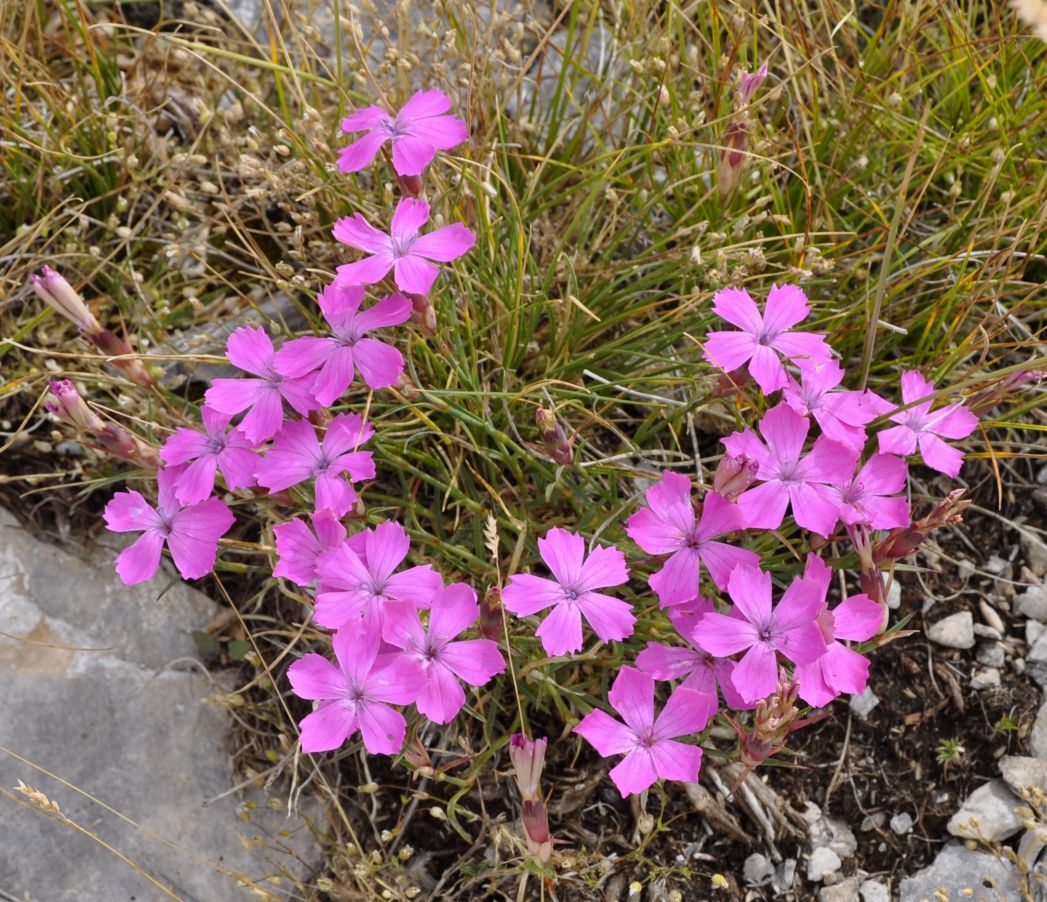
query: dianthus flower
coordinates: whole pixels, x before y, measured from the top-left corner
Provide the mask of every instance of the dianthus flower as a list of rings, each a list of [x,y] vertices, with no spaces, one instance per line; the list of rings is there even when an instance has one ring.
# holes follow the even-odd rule
[[[325,509],[311,515],[312,529],[302,520],[297,518],[273,527],[278,561],[272,572],[275,577],[283,577],[300,586],[309,586],[316,577],[317,560],[324,553],[340,545],[346,538],[346,529],[330,510]]]
[[[932,412],[933,400],[921,401],[934,393],[934,385],[917,372],[909,371],[901,375],[901,391],[903,404],[913,406],[890,417],[897,425],[878,433],[880,451],[908,456],[915,453],[918,447],[925,465],[951,477],[957,476],[961,468],[964,456],[963,452],[947,444],[943,439],[961,439],[971,434],[977,426],[978,418],[960,403],[943,406]]]
[[[313,378],[289,379],[281,376],[274,367],[275,352],[270,337],[261,326],[244,326],[233,332],[227,340],[227,358],[235,366],[257,378],[220,378],[214,380],[204,395],[207,405],[220,413],[232,416],[246,410],[246,414],[238,427],[249,442],[258,445],[270,438],[278,431],[284,419],[284,399],[298,414],[305,415],[318,407],[312,392]]]
[[[259,460],[252,443],[247,440],[239,429],[228,430],[232,417],[205,405],[200,412],[205,432],[179,426],[160,450],[159,456],[170,467],[185,465],[178,474],[175,484],[175,496],[182,504],[191,504],[204,500],[212,493],[217,471],[221,472],[230,491],[255,485],[255,469]]]
[[[755,553],[714,539],[747,526],[741,509],[712,492],[706,493],[700,518],[696,516],[691,496],[692,486],[689,477],[668,471],[645,493],[648,507],[637,510],[626,523],[626,533],[648,554],[669,555],[662,568],[651,576],[649,582],[663,607],[679,604],[697,597],[699,589],[700,563],[704,563],[716,585],[725,589],[731,570],[739,564],[755,565],[760,559]]]
[[[702,748],[676,741],[678,737],[700,732],[717,709],[712,695],[685,688],[678,688],[670,696],[660,714],[655,718],[654,680],[651,675],[631,667],[623,666],[608,695],[610,704],[622,717],[624,724],[598,708],[592,711],[572,730],[587,740],[601,756],[626,755],[609,773],[622,796],[643,792],[659,778],[689,782],[697,782],[702,758]]]
[[[420,175],[434,157],[437,150],[450,150],[468,139],[468,132],[462,120],[446,114],[451,107],[451,100],[439,90],[418,91],[411,97],[395,117],[379,106],[370,106],[353,112],[342,123],[342,130],[347,133],[366,131],[365,135],[341,150],[338,162],[339,170],[348,173],[359,171],[371,163],[380,149],[387,141],[391,142],[393,167],[401,176]]]
[[[713,612],[705,613],[693,631],[693,640],[713,656],[726,657],[742,651],[746,652],[734,669],[731,679],[740,696],[749,703],[766,697],[774,691],[778,680],[777,651],[798,665],[813,663],[827,648],[815,619],[825,600],[825,589],[812,581],[797,577],[788,587],[777,607],[772,608],[771,575],[755,567],[740,566],[733,571],[729,580],[728,593],[740,617]]]
[[[318,304],[333,334],[329,337],[305,336],[286,342],[276,354],[275,365],[278,372],[285,377],[300,378],[318,370],[313,387],[314,396],[320,406],[329,407],[347,390],[358,369],[365,383],[372,389],[379,389],[395,384],[403,369],[404,361],[399,349],[366,335],[373,330],[406,322],[411,314],[411,302],[401,294],[389,295],[365,310],[359,310],[366,294],[363,286],[342,286],[331,284],[318,296]]]
[[[504,671],[505,663],[494,641],[487,639],[456,639],[458,635],[475,623],[479,615],[476,592],[468,584],[456,583],[438,590],[432,598],[427,627],[423,627],[417,606],[409,602],[389,602],[385,607],[385,618],[381,633],[386,641],[400,648],[420,665],[425,683],[414,701],[419,712],[435,723],[445,724],[453,720],[465,703],[465,695],[459,679],[473,686],[482,686],[495,675]]]
[[[409,704],[418,693],[423,683],[423,676],[417,663],[402,654],[379,655],[380,637],[377,632],[351,628],[337,631],[331,639],[337,666],[319,654],[309,653],[288,667],[288,677],[295,695],[322,703],[301,721],[301,748],[306,754],[337,749],[357,731],[361,732],[365,749],[372,754],[395,754],[401,749],[406,731],[405,718],[392,705]]]
[[[179,504],[175,496],[175,484],[179,475],[175,469],[162,469],[157,473],[158,501],[154,509],[138,491],[118,491],[108,503],[103,513],[107,528],[114,532],[129,532],[142,531],[142,535],[116,558],[116,570],[125,585],[140,583],[150,579],[158,569],[163,545],[168,546],[177,569],[184,579],[200,578],[212,570],[216,557],[218,540],[232,525],[235,518],[224,501],[216,497],[188,506]]]
[[[428,565],[416,566],[394,573],[406,557],[410,547],[410,540],[400,523],[389,521],[355,535],[352,539],[321,555],[317,561],[316,573],[320,583],[314,617],[317,624],[329,628],[354,627],[380,630],[385,616],[385,606],[388,601],[407,601],[418,607],[427,607],[442,585],[441,577]]]
[[[503,607],[519,616],[527,616],[552,607],[552,612],[545,618],[536,631],[547,654],[551,656],[576,652],[582,649],[582,619],[587,620],[599,638],[605,641],[620,640],[632,634],[635,621],[630,604],[594,590],[624,584],[629,578],[623,553],[614,547],[596,547],[586,558],[584,538],[560,528],[553,528],[538,542],[539,554],[554,576],[553,580],[528,574],[514,574],[502,593]]]
[[[257,483],[275,493],[308,480],[314,480],[316,511],[329,510],[338,518],[344,516],[359,498],[351,483],[375,477],[375,468],[371,452],[357,450],[374,435],[373,427],[357,414],[338,414],[328,426],[322,440],[318,439],[314,425],[305,420],[289,420],[277,434],[272,446],[257,465]],[[347,474],[351,482],[347,482],[342,474]]]
[[[737,502],[749,527],[774,530],[781,525],[788,507],[792,506],[793,517],[798,525],[825,537],[831,533],[838,519],[838,496],[829,488],[829,484],[839,484],[851,479],[858,456],[855,449],[819,435],[808,455],[803,455],[803,448],[811,422],[782,403],[767,412],[759,423],[763,442],[749,429],[725,437],[722,442],[732,456],[746,455],[758,464],[757,480],[761,483],[740,495]]]
[[[787,375],[779,355],[795,363],[799,360],[824,361],[831,359],[831,350],[822,335],[808,332],[794,332],[790,329],[809,315],[805,293],[796,285],[774,285],[768,295],[765,311],[762,315],[748,292],[743,289],[729,288],[718,291],[714,297],[713,311],[741,331],[714,331],[707,335],[704,354],[710,362],[728,372],[735,370],[747,363],[749,372],[766,395],[787,385]]]
[[[869,675],[869,661],[864,656],[842,644],[839,640],[864,641],[876,635],[884,621],[882,607],[865,594],[849,596],[832,610],[823,602],[816,620],[826,645],[826,652],[812,663],[796,666],[794,677],[799,685],[799,696],[813,707],[822,707],[841,694],[861,694],[865,689]],[[814,555],[809,555],[803,577],[824,593],[828,588],[831,577],[831,568]]]
[[[429,220],[429,205],[422,200],[402,197],[393,216],[389,235],[375,228],[359,213],[337,220],[332,234],[340,242],[371,255],[357,261],[337,266],[336,285],[369,285],[379,282],[392,270],[397,288],[410,294],[427,295],[440,271],[432,261],[449,262],[469,251],[476,242],[473,233],[461,223],[455,223],[422,235],[418,233]]]

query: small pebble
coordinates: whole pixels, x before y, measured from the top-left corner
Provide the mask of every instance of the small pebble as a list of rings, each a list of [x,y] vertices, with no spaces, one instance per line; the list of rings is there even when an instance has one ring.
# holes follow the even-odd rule
[[[973,619],[971,611],[961,611],[937,621],[927,628],[927,636],[932,642],[949,648],[968,649],[975,645],[975,635]]]
[[[1000,632],[1001,634],[1005,632],[1005,626],[1003,621],[996,610],[983,599],[979,601],[979,610],[983,618],[987,624]]]
[[[979,637],[997,640],[1002,640],[1003,635],[999,630],[994,627],[979,623],[975,623],[973,627],[974,634]]]
[[[860,892],[861,902],[891,902],[888,887],[884,884],[875,880],[867,880],[860,884]]]
[[[987,667],[998,668],[1003,667],[1005,663],[1005,651],[1002,645],[997,642],[980,643],[976,653],[976,658],[979,663]]]
[[[859,829],[863,832],[868,832],[883,827],[887,821],[887,816],[886,812],[880,811],[872,815],[864,816]]]
[[[849,706],[853,713],[861,720],[866,720],[874,708],[880,703],[880,699],[873,691],[871,687],[867,686],[863,693],[859,695],[852,696],[849,702]]]
[[[893,816],[890,820],[890,827],[893,832],[898,835],[904,835],[912,831],[913,825],[913,819],[911,815],[906,812],[902,812]]]
[[[887,594],[887,604],[889,609],[894,610],[898,609],[901,605],[902,597],[901,587],[897,580],[893,580]]]
[[[841,868],[842,863],[838,855],[828,847],[821,847],[814,850],[809,857],[807,865],[807,878],[813,882],[820,882],[828,875],[836,872]]]
[[[772,878],[775,872],[775,866],[768,858],[758,852],[746,857],[743,867],[743,874],[747,883],[752,886],[759,886],[764,884]]]
[[[998,688],[1001,684],[1000,672],[997,668],[990,667],[973,675],[969,682],[972,690],[979,691],[983,691],[990,688]]]

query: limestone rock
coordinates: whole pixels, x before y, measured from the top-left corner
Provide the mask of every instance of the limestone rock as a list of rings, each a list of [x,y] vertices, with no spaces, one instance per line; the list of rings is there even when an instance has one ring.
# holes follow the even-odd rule
[[[1022,819],[1014,812],[1022,803],[1011,791],[1003,780],[993,780],[976,789],[949,822],[947,828],[951,834],[962,838],[981,839],[992,842],[1006,839],[1019,831],[1022,826]]]
[[[1003,779],[1016,795],[1020,795],[1023,790],[1035,787],[1047,789],[1047,759],[1024,756],[1004,756],[999,763]]]
[[[945,647],[961,649],[970,649],[975,643],[973,617],[970,611],[963,611],[948,616],[934,623],[927,628],[927,635],[930,640]]]
[[[840,857],[831,849],[827,847],[819,847],[814,850],[809,857],[807,865],[807,878],[813,882],[820,882],[828,875],[836,873],[841,868],[842,864]]]
[[[150,583],[125,588],[114,575],[110,552],[88,561],[34,539],[0,509],[0,681],[0,745],[99,799],[140,826],[130,825],[85,796],[11,756],[0,755],[0,786],[13,788],[20,780],[58,804],[64,816],[101,838],[174,893],[186,899],[231,900],[258,898],[236,881],[241,877],[279,899],[294,891],[291,880],[278,876],[283,869],[303,877],[322,860],[304,819],[271,809],[263,792],[228,793],[234,784],[228,761],[229,718],[219,706],[205,703],[215,687],[196,657],[190,631],[204,626],[217,609],[204,595],[162,573]],[[0,887],[14,897],[57,902],[167,898],[148,879],[66,823],[24,805],[2,802],[4,826],[0,843]]]
[[[1020,882],[1012,866],[992,854],[968,849],[960,842],[952,842],[945,846],[933,863],[913,876],[901,881],[898,898],[907,902],[934,902],[938,899],[977,899],[981,902],[1012,902],[1020,897]]]

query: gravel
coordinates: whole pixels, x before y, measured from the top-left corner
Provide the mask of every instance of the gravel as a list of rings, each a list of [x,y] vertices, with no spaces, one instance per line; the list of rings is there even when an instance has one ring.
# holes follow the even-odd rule
[[[927,635],[930,640],[945,647],[961,649],[968,649],[974,646],[975,640],[973,617],[970,611],[962,611],[944,618],[934,623],[927,628]]]

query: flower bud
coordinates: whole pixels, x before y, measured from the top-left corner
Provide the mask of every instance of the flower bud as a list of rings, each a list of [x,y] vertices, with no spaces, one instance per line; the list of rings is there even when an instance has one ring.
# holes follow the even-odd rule
[[[90,409],[78,392],[74,384],[68,380],[61,380],[50,383],[50,390],[57,400],[57,404],[47,404],[46,408],[60,419],[86,432],[93,434],[101,433],[105,425],[99,416]]]
[[[160,461],[156,450],[143,442],[122,427],[114,423],[106,423],[102,431],[97,437],[99,444],[108,452],[150,469],[159,469]]]
[[[558,421],[554,411],[540,407],[536,410],[535,419],[545,451],[557,464],[568,466],[573,463],[573,452],[570,441],[565,431]]]
[[[147,388],[155,386],[155,380],[129,346],[113,332],[99,327],[97,331],[86,333],[99,350],[113,358],[110,362],[119,369],[134,383]]]
[[[543,865],[549,861],[552,851],[552,840],[548,825],[547,813],[543,801],[539,799],[525,800],[522,807],[522,821],[528,849]]]
[[[538,789],[542,771],[544,767],[547,738],[533,740],[522,734],[512,734],[509,744],[509,753],[515,771],[517,784],[524,800],[539,798]]]
[[[423,188],[421,176],[417,175],[403,175],[395,173],[398,184],[402,192],[408,197],[417,198],[421,196]]]
[[[479,632],[486,639],[498,641],[502,638],[503,626],[501,610],[501,595],[498,587],[494,586],[489,589],[480,603]]]
[[[721,459],[713,476],[713,491],[728,501],[733,502],[752,485],[758,474],[758,463],[743,453],[738,457],[725,455]]]
[[[415,322],[420,325],[424,334],[430,337],[435,336],[437,332],[437,323],[435,309],[427,295],[412,294],[406,296],[411,300],[412,306],[411,321]]]
[[[766,60],[755,73],[742,72],[739,84],[739,101],[743,104],[747,104],[752,98],[768,75],[768,65]]]
[[[71,321],[85,334],[90,335],[101,331],[101,327],[82,298],[72,287],[65,278],[49,266],[44,266],[41,271],[30,275],[31,285],[37,297]]]

